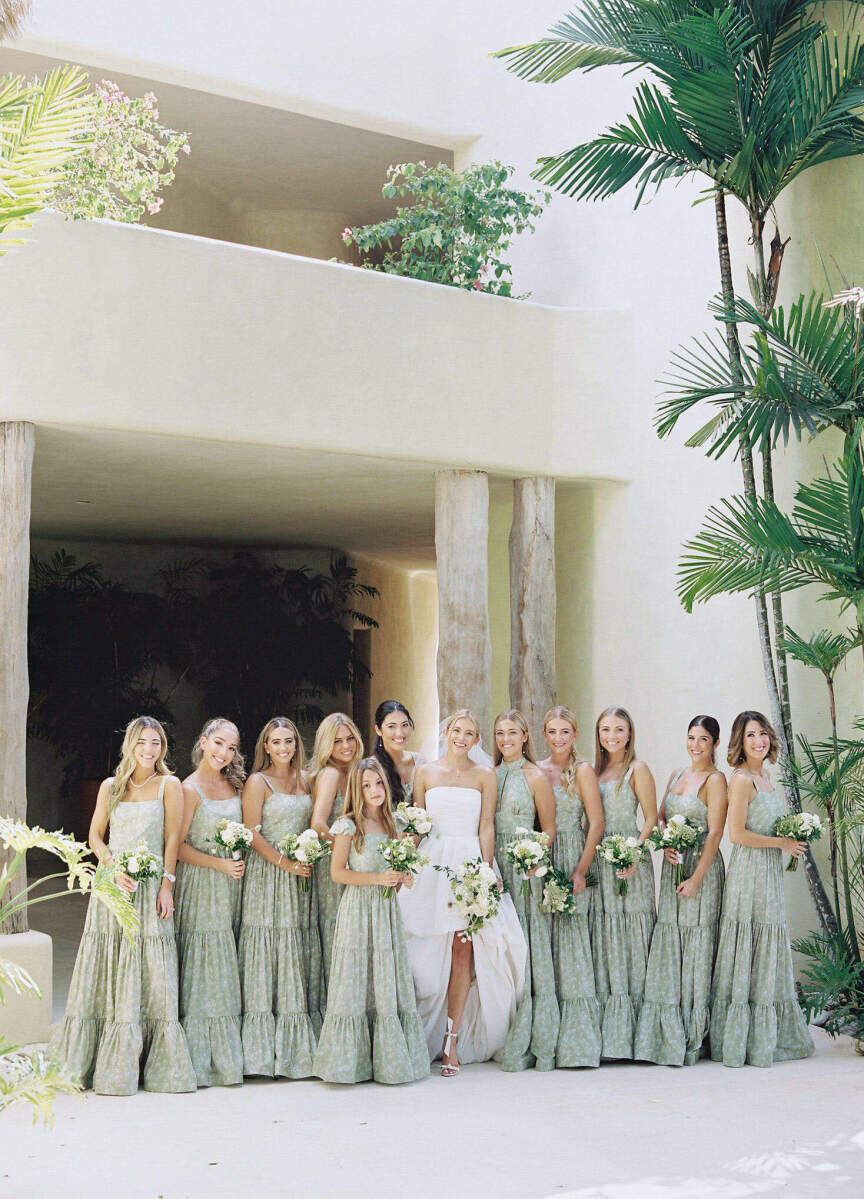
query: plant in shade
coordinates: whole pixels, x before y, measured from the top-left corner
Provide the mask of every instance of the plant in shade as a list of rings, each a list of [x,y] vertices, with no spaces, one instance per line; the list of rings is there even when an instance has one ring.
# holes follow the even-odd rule
[[[179,156],[190,152],[188,135],[160,124],[156,96],[151,91],[139,98],[128,97],[113,81],[101,80],[96,86],[88,126],[82,135],[83,151],[65,165],[63,176],[51,200],[51,207],[74,219],[105,218],[128,223],[139,222],[143,216],[157,214],[163,205],[162,190],[173,182]]]
[[[514,168],[493,162],[472,165],[458,172],[442,162],[429,167],[423,162],[391,165],[381,194],[388,199],[405,198],[410,202],[397,208],[393,216],[374,224],[346,228],[341,235],[345,246],[356,246],[365,267],[388,273],[508,297],[512,295],[512,272],[505,256],[515,236],[532,231],[548,200],[548,193],[528,193],[508,185]]]

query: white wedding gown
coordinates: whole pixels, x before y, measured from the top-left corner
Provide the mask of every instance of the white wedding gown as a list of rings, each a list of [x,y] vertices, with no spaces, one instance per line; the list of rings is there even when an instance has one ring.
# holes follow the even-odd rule
[[[430,865],[421,871],[411,890],[401,888],[399,898],[407,946],[413,972],[417,1004],[431,1058],[440,1057],[445,1032],[452,939],[465,923],[447,906],[451,896],[449,876],[432,868],[435,863],[455,867],[481,855],[478,833],[482,798],[479,790],[461,787],[439,786],[426,789],[425,804],[435,827],[422,844],[423,853],[430,858]],[[473,977],[457,1041],[460,1064],[489,1060],[500,1053],[523,992],[527,945],[511,899],[503,894],[497,916],[473,936]]]

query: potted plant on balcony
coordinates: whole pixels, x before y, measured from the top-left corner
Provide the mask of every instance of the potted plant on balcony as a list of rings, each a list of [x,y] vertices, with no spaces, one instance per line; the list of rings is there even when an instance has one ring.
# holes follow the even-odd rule
[[[106,578],[100,566],[92,562],[79,563],[75,557],[60,549],[48,560],[32,557],[28,643],[30,679],[29,733],[49,743],[63,761],[64,827],[85,838],[100,780],[111,772],[123,727],[138,712],[144,711],[162,720],[171,719],[154,677],[161,660],[163,637],[155,635],[165,626],[165,602],[159,596],[130,590]]]

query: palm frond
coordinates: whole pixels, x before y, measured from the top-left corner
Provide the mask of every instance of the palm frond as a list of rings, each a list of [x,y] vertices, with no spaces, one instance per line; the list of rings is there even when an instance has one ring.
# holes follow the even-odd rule
[[[44,1124],[50,1126],[53,1118],[53,1101],[58,1094],[76,1094],[82,1089],[54,1059],[40,1051],[29,1053],[23,1052],[0,1038],[0,1113],[18,1103],[28,1103],[32,1108],[34,1124],[41,1117]]]
[[[832,679],[851,650],[861,645],[861,634],[855,629],[851,629],[846,633],[835,633],[827,629],[818,630],[805,639],[787,625],[778,644],[788,657],[823,674],[828,679]]]

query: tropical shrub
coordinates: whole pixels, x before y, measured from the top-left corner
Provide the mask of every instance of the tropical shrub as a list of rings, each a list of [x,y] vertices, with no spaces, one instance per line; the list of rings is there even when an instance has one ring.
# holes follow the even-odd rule
[[[508,297],[512,295],[512,271],[504,256],[517,235],[533,229],[549,198],[547,193],[528,193],[507,185],[514,168],[495,162],[476,164],[458,172],[441,162],[430,167],[421,162],[391,166],[381,193],[386,199],[409,198],[409,203],[399,206],[393,216],[377,223],[343,230],[343,244],[357,247],[365,267],[388,273]]]

